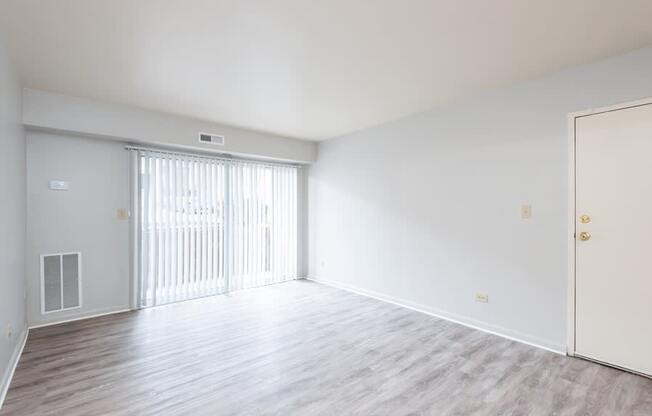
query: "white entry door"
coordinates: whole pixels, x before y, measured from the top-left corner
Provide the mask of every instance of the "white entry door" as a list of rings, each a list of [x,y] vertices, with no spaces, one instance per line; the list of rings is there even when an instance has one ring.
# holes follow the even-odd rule
[[[652,105],[643,105],[576,118],[576,270],[575,351],[577,355],[652,376]]]

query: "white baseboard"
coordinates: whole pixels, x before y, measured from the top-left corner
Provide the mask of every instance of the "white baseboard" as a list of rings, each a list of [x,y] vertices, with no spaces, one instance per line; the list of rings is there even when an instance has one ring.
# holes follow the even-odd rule
[[[449,321],[471,328],[502,337],[511,340],[566,356],[565,345],[553,343],[539,338],[506,328],[445,311],[399,298],[341,283],[333,280],[311,277],[307,277],[308,280],[323,284],[371,298],[403,307],[432,316]]]
[[[8,367],[3,375],[2,382],[0,385],[0,410],[2,407],[7,393],[14,374],[23,351],[28,337],[29,329],[26,328],[21,335],[22,339],[17,345],[11,357],[10,362]]]
[[[130,308],[123,308],[121,309],[117,309],[101,312],[90,312],[90,313],[67,318],[63,318],[59,320],[50,321],[41,323],[37,323],[29,326],[29,329],[35,329],[40,328],[71,322],[93,318],[126,312],[134,310]]]

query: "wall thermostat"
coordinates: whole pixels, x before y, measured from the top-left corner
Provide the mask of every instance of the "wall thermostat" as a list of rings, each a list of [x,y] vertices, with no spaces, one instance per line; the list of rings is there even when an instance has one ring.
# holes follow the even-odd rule
[[[65,191],[69,189],[69,183],[68,181],[56,180],[50,180],[49,183],[49,188],[50,190],[54,190]]]

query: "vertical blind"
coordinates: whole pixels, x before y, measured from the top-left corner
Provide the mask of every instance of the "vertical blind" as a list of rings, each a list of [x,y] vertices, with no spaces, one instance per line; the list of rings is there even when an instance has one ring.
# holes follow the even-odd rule
[[[136,217],[138,300],[139,306],[151,306],[286,281],[297,277],[297,168],[292,166],[263,164],[254,162],[222,159],[145,150],[133,150],[138,177],[135,207],[138,211]]]

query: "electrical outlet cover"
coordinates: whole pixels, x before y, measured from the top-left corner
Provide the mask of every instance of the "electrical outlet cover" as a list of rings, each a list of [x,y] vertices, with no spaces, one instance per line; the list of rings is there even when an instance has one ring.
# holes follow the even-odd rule
[[[477,293],[475,298],[477,302],[486,303],[488,303],[488,295],[483,293]]]

